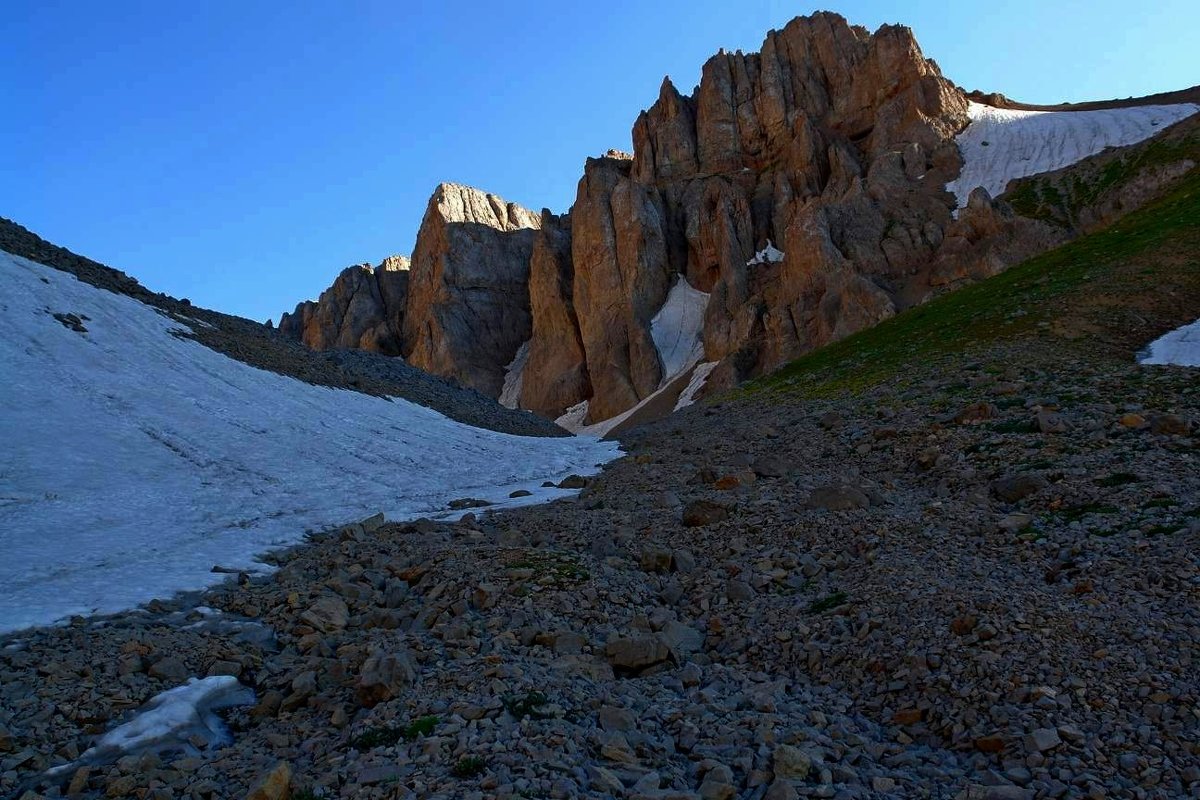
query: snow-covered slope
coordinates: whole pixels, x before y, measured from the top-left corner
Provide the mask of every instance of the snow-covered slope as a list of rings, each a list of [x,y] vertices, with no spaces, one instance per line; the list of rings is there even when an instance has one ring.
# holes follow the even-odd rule
[[[981,186],[993,196],[1001,195],[1010,180],[1062,168],[1110,147],[1125,146],[1141,141],[1200,110],[1197,104],[1153,105],[1089,111],[1034,111],[1001,109],[972,102],[969,107],[970,125],[955,138],[965,161],[959,177],[947,185],[947,190],[955,194],[960,207],[965,205],[972,190]]]
[[[0,553],[0,631],[52,622],[66,615],[120,610],[183,589],[200,588],[221,578],[210,567],[262,568],[253,557],[269,548],[297,542],[307,529],[322,529],[382,511],[394,520],[437,512],[451,499],[467,496],[499,500],[521,487],[545,499],[540,483],[574,472],[586,474],[617,454],[616,445],[588,439],[525,438],[468,427],[418,405],[312,385],[248,366],[172,333],[179,324],[139,301],[92,287],[65,273],[0,251]],[[86,332],[75,331],[52,316],[76,314]]]
[[[681,275],[672,287],[664,304],[651,322],[651,335],[659,355],[663,370],[662,387],[681,372],[698,362],[703,356],[702,336],[705,310],[710,295],[693,288]]]
[[[1139,355],[1139,362],[1143,364],[1156,365],[1173,365],[1195,367],[1200,367],[1200,319],[1192,323],[1171,331],[1148,345],[1145,351]]]
[[[519,348],[512,361],[506,368],[505,376],[499,401],[501,405],[514,410],[518,407],[523,384],[523,373],[529,358],[530,348],[530,341],[526,341]]]

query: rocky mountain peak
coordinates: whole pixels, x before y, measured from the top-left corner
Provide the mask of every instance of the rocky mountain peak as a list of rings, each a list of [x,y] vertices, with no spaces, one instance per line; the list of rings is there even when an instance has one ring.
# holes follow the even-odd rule
[[[431,213],[437,214],[447,223],[479,224],[500,231],[513,231],[521,229],[535,229],[540,227],[540,215],[515,203],[510,203],[498,196],[473,187],[455,183],[441,183],[435,190],[428,206],[427,217]]]
[[[586,160],[569,215],[540,214],[475,188],[446,182],[435,189],[417,236],[398,348],[414,365],[550,417],[572,408],[572,420],[595,424],[649,403],[669,411],[701,362],[706,366],[687,398],[768,372],[786,361],[879,322],[961,280],[983,278],[1063,239],[1068,234],[1019,215],[986,193],[963,208],[947,186],[965,173],[957,138],[973,119],[970,99],[923,54],[910,28],[886,24],[873,32],[823,11],[768,32],[758,53],[721,51],[704,62],[698,85],[686,95],[666,76],[652,105],[637,116],[632,128],[633,154],[615,150]],[[304,340],[347,342],[355,337],[334,313],[311,324],[333,328]],[[335,300],[353,301],[355,282],[339,277]]]

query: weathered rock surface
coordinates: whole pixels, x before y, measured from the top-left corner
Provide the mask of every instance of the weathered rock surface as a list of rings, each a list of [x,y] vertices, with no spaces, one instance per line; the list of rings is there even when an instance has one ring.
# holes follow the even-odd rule
[[[556,419],[569,407],[592,393],[583,344],[573,299],[574,269],[572,258],[572,229],[570,216],[558,217],[543,210],[541,229],[534,242],[530,265],[529,299],[532,324],[529,357],[525,367],[519,406]]]
[[[1131,170],[1129,179],[1099,191],[1079,189],[1076,170],[1100,174],[1115,157],[1111,152],[1033,179],[1046,191],[1018,183],[999,199],[976,189],[963,209],[945,187],[963,167],[955,137],[968,122],[968,98],[922,53],[908,27],[885,25],[873,33],[824,11],[768,33],[759,53],[719,53],[704,64],[696,91],[685,96],[666,78],[653,105],[639,115],[632,129],[633,156],[616,151],[587,160],[573,208],[565,216],[535,215],[477,190],[443,184],[433,196],[418,238],[404,317],[377,320],[359,277],[341,276],[328,305],[303,306],[283,323],[328,346],[395,347],[419,367],[497,398],[520,347],[529,342],[520,384],[505,400],[554,419],[586,399],[588,408],[572,424],[608,420],[645,400],[669,382],[650,327],[679,277],[709,296],[703,322],[703,361],[713,364],[694,397],[755,377],[968,281],[983,279],[1148,202],[1194,165],[1188,158]]]
[[[456,184],[441,184],[431,198],[414,249],[408,299],[403,331],[404,356],[416,366],[497,398],[503,385],[504,367],[511,362],[521,344],[530,338],[531,326],[528,286],[530,258],[541,219],[537,214],[497,196]]]
[[[283,314],[278,328],[282,334],[298,341],[315,350],[342,349],[357,349],[394,356],[401,354],[401,334],[409,280],[409,260],[402,256],[391,256],[375,267],[366,264],[349,267],[341,272],[329,289],[325,290],[317,301],[300,302],[292,314]]]
[[[605,420],[632,406],[657,389],[664,376],[648,323],[664,302],[674,278],[668,256],[662,202],[655,191],[630,179],[632,162],[627,154],[613,152],[602,158],[588,159],[572,213],[572,258],[575,269],[573,296],[593,391],[589,409],[589,421]]]

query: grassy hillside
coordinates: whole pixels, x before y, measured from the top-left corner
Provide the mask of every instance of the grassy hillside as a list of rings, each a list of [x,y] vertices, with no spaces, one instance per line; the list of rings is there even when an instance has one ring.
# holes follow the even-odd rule
[[[743,391],[751,395],[780,392],[808,397],[831,397],[891,381],[902,383],[951,356],[969,353],[999,340],[1021,340],[1081,351],[1089,358],[1131,359],[1143,344],[1200,314],[1200,167],[1193,170],[1164,197],[1106,228],[1028,261],[986,281],[966,287],[909,310],[881,324],[798,359],[777,372],[749,384]]]

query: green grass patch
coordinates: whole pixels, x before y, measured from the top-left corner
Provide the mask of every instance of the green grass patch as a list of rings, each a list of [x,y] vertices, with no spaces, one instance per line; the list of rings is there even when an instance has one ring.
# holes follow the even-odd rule
[[[421,737],[430,735],[440,720],[437,716],[424,716],[412,721],[406,725],[400,726],[380,726],[369,729],[352,740],[352,745],[358,750],[367,750],[376,747],[391,747],[402,741],[409,742]]]
[[[1056,312],[1071,294],[1082,289],[1089,281],[1112,290],[1111,279],[1118,266],[1130,258],[1151,251],[1182,235],[1200,238],[1200,170],[1194,170],[1165,197],[1123,218],[1116,225],[1086,236],[1013,267],[985,281],[968,285],[908,310],[888,320],[801,357],[776,372],[749,383],[739,391],[747,396],[783,394],[812,398],[831,398],[866,390],[887,380],[900,387],[920,380],[947,358],[998,340],[1043,334],[1037,325]]]

